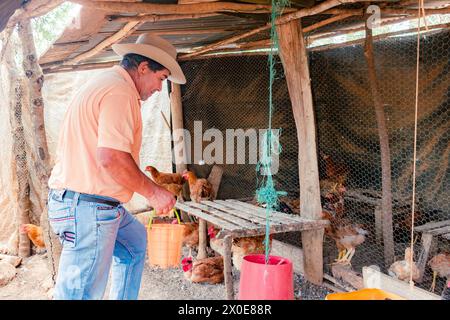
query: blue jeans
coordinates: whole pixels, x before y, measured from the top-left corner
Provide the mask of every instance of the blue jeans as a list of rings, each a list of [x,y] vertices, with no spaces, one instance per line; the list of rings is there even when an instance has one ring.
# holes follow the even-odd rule
[[[63,247],[60,259],[54,294],[54,299],[70,300],[75,299],[102,299],[107,285],[111,264],[112,268],[111,277],[112,281],[109,295],[109,299],[137,299],[139,291],[145,260],[147,240],[146,228],[138,221],[121,205],[116,207],[101,203],[81,201],[78,193],[71,199],[53,198],[54,191],[50,191],[48,201],[48,215],[50,224],[53,230],[59,237]],[[116,200],[108,197],[99,197],[108,200]]]

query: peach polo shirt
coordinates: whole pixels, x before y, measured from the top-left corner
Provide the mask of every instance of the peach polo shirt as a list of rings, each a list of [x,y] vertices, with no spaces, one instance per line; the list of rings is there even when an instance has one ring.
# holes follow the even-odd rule
[[[90,80],[82,86],[71,102],[65,116],[60,133],[57,148],[55,165],[49,179],[49,187],[53,189],[69,189],[77,192],[112,197],[124,203],[131,199],[133,192],[114,181],[112,177],[98,164],[96,152],[98,147],[105,147],[130,153],[139,167],[139,155],[142,139],[142,123],[139,94],[132,79],[126,70],[120,66],[114,66]]]

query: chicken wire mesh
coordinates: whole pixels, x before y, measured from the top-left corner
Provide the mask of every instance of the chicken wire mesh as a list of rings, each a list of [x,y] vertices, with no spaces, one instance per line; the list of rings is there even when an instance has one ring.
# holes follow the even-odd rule
[[[363,266],[378,265],[386,274],[391,263],[385,257],[385,245],[393,247],[396,261],[404,260],[404,249],[410,245],[411,221],[413,143],[415,92],[416,52],[417,42],[415,36],[403,36],[376,41],[374,47],[375,63],[387,126],[391,159],[393,236],[393,243],[384,244],[381,199],[381,165],[379,132],[368,79],[367,67],[362,44],[321,51],[310,51],[309,58],[317,133],[322,206],[336,217],[360,224],[368,233],[363,243],[357,247],[351,263],[354,270],[360,273]],[[449,168],[450,146],[450,86],[449,60],[450,32],[446,30],[421,37],[418,128],[415,227],[450,219],[450,172]],[[182,66],[188,80],[182,91],[185,127],[194,136],[194,121],[201,121],[201,132],[214,128],[225,134],[226,129],[262,129],[266,127],[268,114],[268,85],[269,75],[266,55],[213,58],[184,62]],[[281,129],[280,141],[282,149],[279,159],[279,168],[274,177],[277,189],[289,192],[283,200],[294,213],[299,213],[298,149],[297,134],[282,66],[278,63],[274,91],[274,110],[273,127]],[[224,173],[217,198],[251,199],[256,189],[256,164],[248,164],[248,153],[245,164],[223,164]],[[433,272],[427,262],[436,254],[449,251],[449,240],[445,238],[445,231],[450,232],[448,224],[443,223],[439,231],[434,230],[431,250],[423,265],[424,277],[415,281],[418,286],[429,289]],[[330,273],[332,264],[337,255],[335,240],[324,237],[324,254],[325,272]],[[213,164],[200,165],[196,159],[188,168],[206,178]],[[414,233],[414,260],[418,261],[422,248],[421,237],[425,230]],[[300,240],[298,233],[293,237],[286,234],[284,240],[298,244]],[[439,294],[444,285],[444,278],[440,277],[435,291]],[[201,142],[204,151],[211,140]],[[226,156],[225,141],[219,141],[224,147],[223,160]],[[256,138],[251,137],[247,141],[248,147]],[[196,152],[192,143],[191,154]]]

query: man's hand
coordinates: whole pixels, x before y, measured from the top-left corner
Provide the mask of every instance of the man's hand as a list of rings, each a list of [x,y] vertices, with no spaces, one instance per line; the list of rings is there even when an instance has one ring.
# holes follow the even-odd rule
[[[145,197],[149,203],[149,205],[153,207],[158,215],[168,214],[175,204],[175,198],[171,193],[156,184],[151,180],[139,169],[130,153],[108,148],[99,148],[97,150],[97,159],[101,167],[108,172],[115,181],[128,189],[138,193]]]
[[[153,190],[153,194],[147,198],[149,205],[155,209],[157,215],[166,215],[174,208],[176,201],[174,197],[170,192],[163,188],[159,186],[155,186]]]

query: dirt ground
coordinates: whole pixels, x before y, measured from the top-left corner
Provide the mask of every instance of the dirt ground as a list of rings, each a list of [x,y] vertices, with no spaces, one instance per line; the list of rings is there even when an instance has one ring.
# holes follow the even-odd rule
[[[202,284],[195,284],[190,282],[185,279],[181,268],[163,269],[152,267],[146,264],[142,280],[139,300],[214,300],[225,299],[225,287],[223,283],[218,285]],[[51,289],[49,274],[46,264],[46,254],[40,254],[29,257],[23,260],[21,265],[17,269],[17,276],[8,284],[0,288],[0,300],[45,300],[50,299]],[[294,293],[296,299],[311,300],[323,300],[329,292],[326,288],[313,285],[305,281],[301,275],[294,274]],[[233,268],[234,288],[237,297],[239,286],[239,271]],[[109,286],[108,285],[104,299],[108,299]],[[183,254],[187,255],[187,249],[184,248]]]

